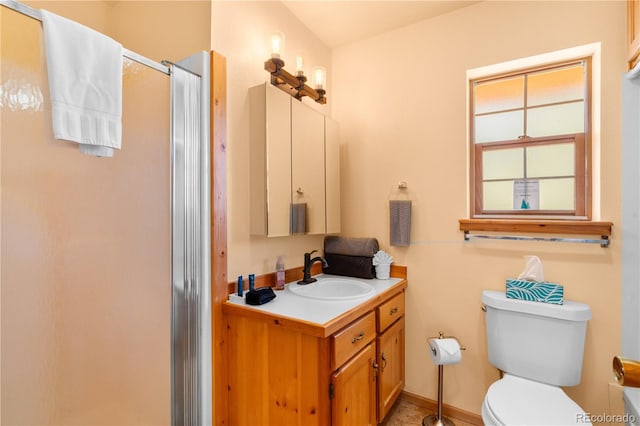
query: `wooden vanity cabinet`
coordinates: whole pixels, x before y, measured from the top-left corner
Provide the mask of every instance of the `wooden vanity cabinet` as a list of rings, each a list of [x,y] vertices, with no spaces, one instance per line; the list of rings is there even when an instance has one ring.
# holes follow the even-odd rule
[[[361,308],[355,309],[322,326],[257,311],[239,305],[225,304],[223,308],[226,317],[229,378],[229,425],[240,425],[374,425],[382,421],[404,387],[404,292],[405,280],[386,293],[364,303]]]
[[[376,336],[376,314],[372,311],[352,323],[330,337],[331,343],[331,370],[336,372],[331,375],[330,395],[332,410],[332,424],[341,425],[374,425],[376,421],[376,384],[377,373],[375,340]]]
[[[403,316],[377,338],[377,353],[378,375],[377,387],[378,393],[378,423],[384,419],[402,391],[404,387],[405,379],[405,321]]]
[[[376,336],[376,317],[375,312],[370,312],[352,323],[330,337],[331,343],[331,369],[336,370],[368,344],[374,340]]]
[[[233,426],[256,425],[284,425],[325,426],[331,424],[331,416],[329,398],[330,380],[329,357],[329,339],[308,334],[304,328],[298,328],[296,323],[289,324],[282,320],[257,316],[245,308],[243,312],[234,310],[226,313],[228,370],[228,424]]]
[[[332,425],[376,425],[376,376],[377,375],[375,342],[372,342],[332,375],[331,386]]]
[[[345,424],[362,425],[377,424],[383,420],[404,388],[405,366],[404,358],[405,350],[404,293],[400,293],[380,305],[376,309],[332,336],[332,350],[331,365],[333,369],[340,368],[332,376],[332,384],[335,395],[332,402],[332,414],[333,424],[341,425]],[[350,357],[354,358],[340,367]],[[368,344],[373,340],[375,335],[375,344]],[[363,346],[367,345],[365,349],[358,353]]]
[[[379,423],[384,419],[404,388],[405,378],[405,321],[404,317],[405,309],[405,302],[404,293],[400,293],[378,307],[376,311],[377,317],[377,336],[376,340],[378,373],[377,384],[377,419]]]

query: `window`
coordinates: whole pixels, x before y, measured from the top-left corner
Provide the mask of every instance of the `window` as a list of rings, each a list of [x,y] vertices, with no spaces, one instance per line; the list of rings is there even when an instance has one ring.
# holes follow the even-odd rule
[[[590,183],[591,159],[590,122],[591,58],[586,58],[470,80],[471,129],[471,213],[473,218],[548,218],[591,219],[591,187]]]

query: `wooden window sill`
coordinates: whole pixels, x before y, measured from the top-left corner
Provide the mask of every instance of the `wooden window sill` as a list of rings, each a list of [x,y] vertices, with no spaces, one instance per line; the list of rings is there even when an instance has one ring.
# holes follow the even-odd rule
[[[597,235],[603,237],[610,237],[613,222],[593,221],[549,220],[485,219],[459,219],[459,230],[467,232],[502,232],[509,233],[518,232],[523,233],[585,235]]]

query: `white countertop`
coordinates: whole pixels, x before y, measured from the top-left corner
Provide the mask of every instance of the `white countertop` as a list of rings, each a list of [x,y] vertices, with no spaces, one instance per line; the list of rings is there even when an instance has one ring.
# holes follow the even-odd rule
[[[249,305],[239,302],[245,307],[272,314],[312,323],[323,325],[353,308],[374,297],[387,290],[402,280],[401,278],[392,278],[384,280],[374,279],[365,279],[321,274],[314,277],[321,279],[326,278],[330,278],[355,280],[366,284],[372,286],[374,291],[369,295],[353,299],[345,300],[326,300],[304,297],[295,294],[287,288],[280,291],[275,291],[276,298],[266,304],[257,306]]]

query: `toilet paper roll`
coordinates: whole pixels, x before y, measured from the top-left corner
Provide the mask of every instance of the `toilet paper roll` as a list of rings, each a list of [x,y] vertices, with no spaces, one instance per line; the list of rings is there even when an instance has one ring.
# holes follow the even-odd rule
[[[430,354],[432,362],[437,365],[444,365],[461,363],[461,349],[457,340],[453,338],[434,338],[429,340]]]

